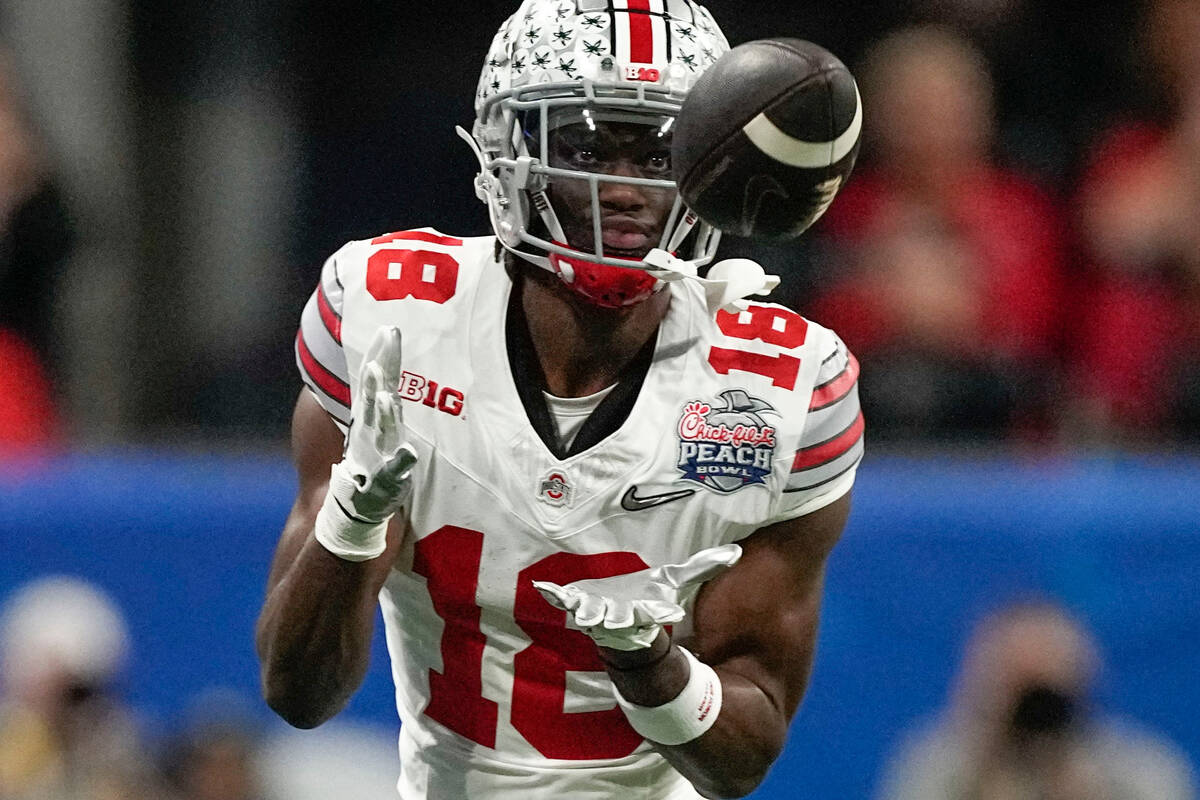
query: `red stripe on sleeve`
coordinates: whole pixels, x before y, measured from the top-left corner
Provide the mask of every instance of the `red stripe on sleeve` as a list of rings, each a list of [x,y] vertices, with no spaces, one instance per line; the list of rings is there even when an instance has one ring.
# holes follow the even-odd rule
[[[350,390],[348,385],[318,362],[305,343],[302,331],[297,334],[296,343],[301,362],[305,370],[319,388],[333,399],[349,408],[351,404]]]
[[[653,63],[654,41],[652,19],[648,12],[650,11],[650,0],[628,0],[627,6],[629,11],[626,15],[629,21],[630,41],[630,62],[635,63]]]
[[[863,416],[861,410],[849,427],[839,434],[826,441],[801,450],[796,454],[792,467],[793,473],[829,462],[849,451],[859,440],[862,436],[864,428]]]
[[[859,377],[859,364],[853,354],[849,353],[849,359],[846,368],[834,378],[819,386],[814,389],[809,408],[811,412],[834,404],[848,393]]]
[[[450,246],[462,246],[462,240],[460,239],[423,231],[403,231],[383,235],[372,239],[371,244],[382,244],[402,240],[421,241]]]
[[[318,307],[321,319],[332,337],[340,346],[341,343],[341,318],[332,307],[328,300],[325,292],[323,286],[318,286]]]

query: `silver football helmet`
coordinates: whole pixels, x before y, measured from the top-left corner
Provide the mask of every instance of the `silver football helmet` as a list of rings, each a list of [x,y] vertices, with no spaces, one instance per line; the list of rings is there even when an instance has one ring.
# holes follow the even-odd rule
[[[678,257],[693,269],[711,262],[721,235],[684,207],[670,174],[670,129],[686,95],[706,68],[730,48],[726,39],[706,9],[689,0],[526,0],[500,28],[488,52],[475,99],[476,117],[471,135],[458,131],[473,146],[482,167],[475,183],[477,196],[488,205],[491,224],[501,244],[522,259],[556,273],[576,291],[601,306],[618,307],[638,302],[664,284],[645,271],[655,269],[643,256],[652,247],[673,254],[686,244],[691,252]],[[605,227],[601,196],[618,185],[654,196],[666,222],[647,226],[629,220],[615,232]],[[636,151],[635,167],[611,168],[604,147]],[[603,137],[616,130],[607,143],[577,141],[591,133]],[[561,196],[579,197],[578,208],[565,208]]]

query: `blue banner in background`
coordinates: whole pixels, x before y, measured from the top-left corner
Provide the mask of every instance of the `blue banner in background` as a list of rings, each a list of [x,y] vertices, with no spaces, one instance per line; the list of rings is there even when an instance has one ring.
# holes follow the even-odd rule
[[[1200,763],[1200,730],[1193,711],[1200,705],[1200,460],[1194,458],[1080,458],[1049,461],[876,458],[861,468],[850,524],[831,561],[819,648],[810,691],[793,727],[787,750],[755,797],[843,800],[869,796],[884,757],[902,731],[943,704],[964,638],[978,616],[1008,599],[1038,592],[1061,600],[1090,626],[1101,644],[1105,666],[1096,695],[1099,705],[1163,733]],[[38,465],[0,468],[0,599],[32,577],[54,572],[84,577],[109,592],[128,616],[134,648],[125,688],[131,704],[169,726],[199,693],[218,686],[257,696],[257,669],[252,636],[272,551],[295,491],[294,475],[285,458],[212,457],[145,453],[67,458]],[[346,714],[395,726],[392,688],[380,632],[368,679]]]

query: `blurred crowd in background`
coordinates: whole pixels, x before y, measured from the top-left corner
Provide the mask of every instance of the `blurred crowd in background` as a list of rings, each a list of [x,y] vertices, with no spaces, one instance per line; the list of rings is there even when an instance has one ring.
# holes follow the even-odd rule
[[[1102,663],[1094,638],[1086,625],[1058,604],[1039,597],[1005,603],[979,621],[967,642],[945,708],[932,719],[913,726],[898,742],[878,782],[876,800],[1160,800],[1194,798],[1196,789],[1191,767],[1181,753],[1170,743],[1132,721],[1109,714],[1092,701],[1092,688]]]
[[[131,650],[149,643],[132,641],[124,614],[102,589],[78,578],[46,575],[17,589],[0,608],[0,800],[327,800],[352,797],[358,800],[394,800],[397,769],[394,732],[336,724],[317,733],[286,732],[266,725],[259,703],[231,691],[216,689],[193,698],[188,711],[164,729],[162,721],[143,718],[124,698],[125,667]]]
[[[100,588],[75,578],[48,575],[20,587],[0,606],[0,800],[390,800],[398,770],[393,732],[332,724],[310,732],[285,732],[281,723],[265,723],[260,705],[230,691],[201,692],[169,729],[141,717],[123,698],[123,671],[132,643],[123,613]],[[1059,604],[1041,597],[1005,602],[981,619],[964,647],[945,709],[923,722],[913,721],[875,781],[874,800],[1196,800],[1195,777],[1185,755],[1171,742],[1133,720],[1112,715],[1095,701],[1092,688],[1103,661],[1089,628]],[[809,790],[791,796],[822,796]]]
[[[1157,104],[1150,109],[1125,108],[1091,136],[1069,181],[1049,182],[1003,156],[993,72],[983,51],[953,28],[923,26],[898,30],[870,47],[857,68],[865,106],[873,111],[862,167],[831,210],[823,228],[830,264],[808,307],[812,315],[835,326],[861,359],[864,412],[877,438],[930,439],[977,437],[1080,443],[1152,442],[1200,435],[1200,234],[1195,223],[1200,203],[1200,4],[1186,0],[1153,0],[1132,30],[1130,64],[1138,65]]]
[[[243,449],[283,446],[298,382],[290,351],[299,313],[325,257],[346,240],[427,224],[463,236],[490,232],[471,190],[473,158],[452,131],[473,118],[471,101],[485,45],[516,0],[459,3],[103,0],[9,0],[0,4],[0,457],[76,448],[166,444]],[[905,447],[954,444],[1178,450],[1200,435],[1200,0],[939,0],[779,3],[707,2],[733,43],[775,35],[812,39],[841,55],[859,80],[866,114],[864,143],[855,174],[818,227],[787,245],[726,240],[725,255],[751,255],[785,279],[774,297],[839,332],[862,362],[861,395],[873,444]],[[265,800],[346,795],[322,782],[352,774],[344,764],[383,764],[355,786],[358,798],[390,796],[394,743],[328,742],[310,752],[350,754],[335,768],[225,698],[197,698],[198,713],[172,731],[146,731],[120,697],[120,664],[128,646],[119,612],[94,586],[51,578],[6,599],[0,715],[0,800],[163,798],[174,800]],[[1186,767],[1166,742],[1079,724],[1095,660],[1085,628],[1051,604],[1032,604],[981,622],[944,720],[906,745],[881,785],[881,799],[1054,797],[1062,800],[1193,797]],[[1047,663],[1022,664],[1012,627],[1046,640]],[[998,662],[1029,678],[1000,698],[979,688],[1002,686]],[[1104,795],[1114,765],[1130,785]]]
[[[452,126],[470,123],[479,56],[511,2],[462,2],[450,17],[441,6],[355,1],[342,5],[266,0],[237,4],[140,0],[8,0],[0,11],[0,447],[11,452],[50,442],[79,446],[168,442],[236,447],[283,443],[298,382],[290,351],[298,314],[325,256],[347,240],[425,224],[465,236],[489,231],[469,186],[475,168]],[[1125,447],[1185,446],[1200,436],[1200,63],[1200,4],[1189,0],[1118,0],[1104,4],[1026,0],[910,0],[904,3],[761,3],[748,15],[730,0],[709,3],[733,43],[774,35],[807,37],[839,53],[859,79],[867,115],[858,169],[822,222],[798,241],[777,245],[726,239],[726,255],[752,255],[785,278],[775,297],[841,333],[863,364],[861,391],[873,442]]]

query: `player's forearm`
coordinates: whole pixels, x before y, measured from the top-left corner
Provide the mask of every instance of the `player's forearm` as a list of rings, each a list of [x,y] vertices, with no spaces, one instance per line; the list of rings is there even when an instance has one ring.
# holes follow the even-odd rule
[[[707,798],[739,798],[753,791],[762,781],[784,746],[787,729],[787,719],[760,688],[748,680],[718,667],[716,671],[721,680],[724,697],[721,711],[714,725],[699,738],[681,745],[672,746],[658,745],[656,749]]]
[[[714,724],[698,738],[680,745],[653,743],[656,749],[705,796],[715,798],[743,797],[758,786],[781,751],[786,737],[787,716],[758,685],[730,670],[717,667],[723,695],[720,711]],[[645,653],[624,653],[605,649],[603,653],[610,677],[624,698],[641,706],[659,706],[675,698],[687,683],[689,671],[687,658],[663,636]]]
[[[356,563],[337,558],[310,537],[281,578],[269,591],[257,628],[256,639],[264,695],[268,704],[289,723],[300,728],[314,728],[340,711],[363,680],[367,667],[378,589],[367,562]]]

